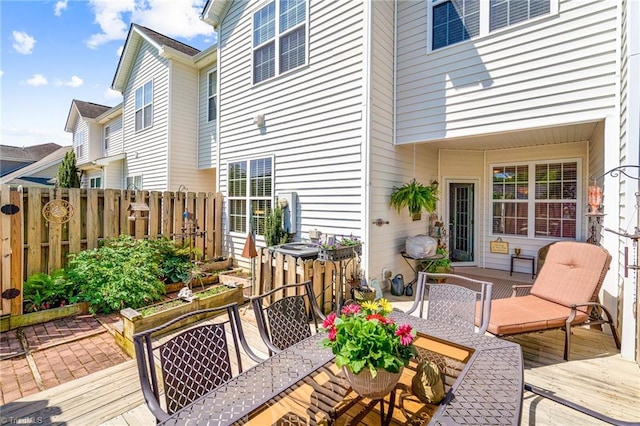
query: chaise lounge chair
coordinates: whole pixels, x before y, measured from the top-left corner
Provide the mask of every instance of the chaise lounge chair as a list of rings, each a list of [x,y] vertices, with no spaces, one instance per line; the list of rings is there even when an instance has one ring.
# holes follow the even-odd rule
[[[499,336],[505,336],[544,330],[565,328],[564,360],[568,360],[571,340],[571,326],[591,324],[609,324],[616,346],[620,350],[620,342],[610,314],[606,308],[597,301],[599,292],[611,261],[611,257],[607,251],[598,246],[585,243],[561,241],[549,247],[545,262],[527,296],[516,297],[517,292],[524,286],[514,286],[513,297],[493,300],[487,332]],[[476,325],[480,325],[480,318],[476,315]]]

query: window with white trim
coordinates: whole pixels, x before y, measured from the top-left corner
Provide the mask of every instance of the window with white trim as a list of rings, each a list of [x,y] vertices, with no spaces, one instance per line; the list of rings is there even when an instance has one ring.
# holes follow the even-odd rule
[[[273,157],[266,157],[232,162],[228,163],[228,189],[229,211],[229,224],[231,232],[246,233],[250,228],[258,235],[264,235],[265,218],[272,207],[273,195]]]
[[[153,82],[149,81],[142,86],[136,89],[135,94],[135,131],[139,131],[147,128],[153,126]]]
[[[142,184],[142,175],[133,175],[127,177],[125,182],[126,186],[125,189],[128,190],[141,190],[143,189]]]
[[[575,240],[577,236],[579,196],[579,165],[577,161],[558,161],[551,163],[531,163],[508,165],[496,165],[492,167],[492,233],[496,235],[509,235],[533,238],[559,238]]]
[[[83,156],[84,138],[84,131],[80,131],[76,133],[74,143],[76,158],[79,158],[78,159]]]
[[[255,84],[306,64],[307,14],[307,0],[273,0],[253,14],[253,80]]]
[[[106,125],[104,129],[104,139],[103,148],[105,152],[109,149],[110,136],[111,130],[110,125]]]
[[[90,188],[101,188],[101,177],[97,177],[95,178],[91,178],[90,181]]]
[[[208,121],[212,121],[217,119],[217,72],[213,71],[208,74]]]
[[[428,2],[430,50],[434,50],[461,42],[477,36],[484,36],[493,31],[541,16],[557,13],[559,0],[432,0]]]

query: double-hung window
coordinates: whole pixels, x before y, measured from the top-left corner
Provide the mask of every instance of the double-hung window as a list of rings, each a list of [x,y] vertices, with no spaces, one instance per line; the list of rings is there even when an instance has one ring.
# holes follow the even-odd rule
[[[77,159],[79,159],[83,156],[84,138],[84,131],[80,131],[76,133],[75,138],[74,144],[75,146],[75,154]]]
[[[246,233],[250,227],[257,235],[264,235],[265,218],[272,207],[273,193],[273,157],[261,158],[230,162],[228,166],[229,223],[231,232]]]
[[[207,80],[208,78],[208,121],[213,121],[217,119],[217,72],[213,71],[208,74]]]
[[[111,129],[110,125],[106,125],[104,129],[104,134],[103,149],[105,153],[109,148],[109,144]]]
[[[557,13],[558,7],[558,0],[429,0],[428,5],[429,10],[430,50],[434,50],[461,42],[468,39],[478,36],[486,35],[493,31],[548,14]]]
[[[151,80],[135,90],[135,131],[143,130],[153,125],[153,84]]]
[[[579,165],[577,161],[560,161],[551,163],[531,163],[507,165],[496,165],[492,167],[492,233],[496,235],[508,235],[535,238],[553,238],[576,239],[578,223]]]
[[[306,64],[307,16],[307,0],[273,0],[254,13],[253,20],[253,80],[255,84]]]
[[[125,182],[127,191],[128,190],[141,190],[143,189],[142,184],[142,175],[133,175],[127,177]]]

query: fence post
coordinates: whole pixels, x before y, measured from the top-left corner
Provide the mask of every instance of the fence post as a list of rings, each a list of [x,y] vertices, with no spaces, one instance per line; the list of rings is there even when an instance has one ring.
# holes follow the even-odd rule
[[[0,282],[0,292],[4,292],[10,288],[11,288],[11,283],[12,253],[10,236],[11,234],[11,215],[3,213],[1,214],[0,235],[2,251]],[[2,185],[0,192],[0,204],[3,206],[10,203],[10,189],[8,185]],[[11,313],[11,300],[3,297],[0,304],[1,309],[0,312],[2,315]]]

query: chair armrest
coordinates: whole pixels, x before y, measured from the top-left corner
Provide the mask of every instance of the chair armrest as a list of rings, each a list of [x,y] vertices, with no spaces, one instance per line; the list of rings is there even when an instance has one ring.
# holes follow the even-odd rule
[[[527,284],[523,285],[513,285],[512,288],[512,293],[511,297],[517,297],[520,295],[527,295],[531,292],[530,291],[533,286],[532,284]],[[524,289],[528,289],[525,292]]]

